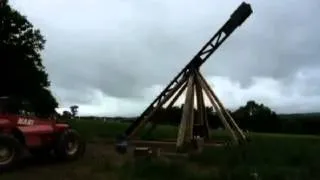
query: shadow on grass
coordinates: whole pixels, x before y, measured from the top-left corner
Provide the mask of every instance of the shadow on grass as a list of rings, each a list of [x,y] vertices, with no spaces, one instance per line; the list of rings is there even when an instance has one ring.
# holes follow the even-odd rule
[[[28,157],[23,158],[16,167],[11,170],[6,172],[7,173],[12,173],[17,172],[23,170],[27,170],[41,167],[41,168],[49,166],[60,165],[69,163],[71,162],[62,161],[50,156],[36,157],[32,156],[28,156]]]
[[[171,161],[167,159],[136,159],[135,161],[131,161],[124,164],[121,168],[119,173],[120,175],[120,179],[124,180],[135,179],[142,179],[149,180],[147,179],[158,180],[175,180],[179,179],[190,180],[196,179],[201,180],[213,179],[214,175],[210,173],[197,172],[193,170],[190,170],[188,166],[185,161]]]
[[[234,147],[206,148],[202,154],[190,157],[190,161],[204,167],[209,166],[215,166],[219,168],[220,176],[223,179],[235,179],[239,180],[252,178],[256,175],[256,179],[270,179],[274,180],[281,179],[320,179],[320,158],[317,153],[320,146],[319,142],[312,140],[286,139],[256,138],[255,141],[243,146]]]

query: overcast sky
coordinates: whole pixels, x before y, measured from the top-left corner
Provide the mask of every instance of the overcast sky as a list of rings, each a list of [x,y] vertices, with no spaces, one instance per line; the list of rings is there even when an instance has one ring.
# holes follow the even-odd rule
[[[62,108],[75,104],[79,105],[79,114],[84,115],[106,115],[110,116],[121,115],[128,116],[140,114],[144,109],[168,83],[190,60],[229,17],[242,1],[238,0],[226,1],[204,0],[68,0],[11,0],[11,5],[27,17],[35,26],[41,30],[47,41],[43,55],[43,60],[52,83],[52,89]],[[303,112],[320,111],[320,44],[320,23],[316,17],[320,17],[320,0],[286,0],[276,1],[248,0],[254,12],[244,24],[233,33],[202,67],[202,73],[213,87],[220,98],[228,108],[235,108],[253,99],[270,107],[278,113]]]

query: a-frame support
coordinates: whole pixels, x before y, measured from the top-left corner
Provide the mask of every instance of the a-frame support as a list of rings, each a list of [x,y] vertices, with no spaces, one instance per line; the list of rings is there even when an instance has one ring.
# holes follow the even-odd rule
[[[209,134],[208,122],[204,104],[204,94],[207,96],[210,102],[211,106],[213,106],[223,125],[230,135],[234,143],[237,144],[241,141],[246,140],[246,137],[242,131],[238,126],[230,114],[225,108],[219,99],[198,70],[193,70],[188,76],[187,80],[185,80],[187,90],[186,91],[186,95],[185,102],[183,107],[182,116],[178,132],[177,143],[177,148],[181,148],[193,140],[197,137],[208,138]],[[197,115],[194,119],[194,100],[195,96],[197,101]],[[181,93],[177,93],[175,97],[170,104],[173,104],[177,97],[181,96]]]
[[[231,138],[233,143],[237,144],[246,140],[246,136],[242,131],[214,92],[205,79],[201,74],[198,69],[194,69],[189,71],[190,72],[184,76],[182,84],[179,84],[180,89],[176,87],[172,88],[176,90],[171,92],[173,99],[170,102],[167,108],[172,107],[179,97],[181,97],[183,92],[186,91],[185,99],[184,104],[182,111],[182,115],[178,131],[177,141],[176,144],[178,149],[185,147],[189,143],[193,140],[198,137],[206,139],[209,138],[209,131],[207,115],[205,110],[204,95],[209,99],[210,104],[214,109],[225,128],[228,132]],[[149,129],[148,134],[155,129],[157,122],[153,122],[152,121],[151,116],[148,117],[151,119],[145,119],[146,122],[152,122],[154,125]],[[195,101],[196,103],[197,113],[194,117],[195,109]],[[157,111],[161,106],[160,106],[152,111]],[[166,102],[162,103],[164,104],[168,102],[170,98],[168,98]]]

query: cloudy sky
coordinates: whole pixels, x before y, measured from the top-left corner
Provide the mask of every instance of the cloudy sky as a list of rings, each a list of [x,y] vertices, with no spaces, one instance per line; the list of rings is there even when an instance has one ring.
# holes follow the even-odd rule
[[[128,116],[140,114],[145,108],[192,57],[199,51],[202,46],[223,24],[242,1],[238,0],[226,1],[201,0],[55,0],[11,0],[12,6],[28,17],[31,22],[41,30],[47,41],[43,55],[44,63],[49,73],[53,91],[57,98],[62,108],[75,104],[80,106],[79,113],[83,115],[106,115],[110,116],[121,115]],[[252,6],[254,12],[244,24],[233,33],[230,37],[202,67],[202,73],[213,87],[220,98],[228,108],[237,108],[248,100],[253,99],[270,107],[278,113],[303,112],[320,111],[320,36],[316,33],[320,32],[320,23],[317,19],[320,15],[320,0],[285,0],[277,1],[247,0]]]

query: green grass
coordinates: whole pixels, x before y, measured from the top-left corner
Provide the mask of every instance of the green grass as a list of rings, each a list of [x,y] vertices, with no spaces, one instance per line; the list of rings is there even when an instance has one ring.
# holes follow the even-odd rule
[[[250,133],[251,142],[246,145],[237,147],[217,148],[206,148],[201,155],[190,157],[187,164],[192,163],[206,168],[217,167],[219,173],[214,174],[200,175],[204,178],[216,176],[216,178],[230,178],[241,177],[244,179],[252,178],[250,174],[256,173],[264,179],[320,179],[320,137],[312,135],[269,134],[267,133]],[[79,121],[73,125],[89,138],[98,136],[103,138],[116,136],[127,128],[128,124],[124,123],[113,123],[89,122]],[[171,177],[176,177],[173,172],[159,173],[161,168],[170,170],[174,165],[181,177],[186,178],[183,174],[192,173],[186,166],[186,163],[181,163],[177,165],[176,163],[164,165],[165,164],[154,164],[160,168],[150,168],[154,166],[145,162],[138,165],[148,169],[143,171],[152,172],[147,178],[156,177],[161,177],[168,180]],[[177,128],[169,126],[159,126],[153,134],[154,139],[176,138]],[[221,131],[213,131],[211,134],[212,138],[219,139],[226,138],[226,133]],[[137,176],[141,176],[136,168],[135,172]],[[162,177],[165,174],[170,174],[170,177]],[[194,177],[190,174],[186,177]]]
[[[250,174],[255,172],[266,179],[312,179],[312,177],[320,179],[320,156],[319,152],[320,148],[320,137],[312,135],[269,134],[267,133],[250,133],[250,136],[253,142],[241,147],[215,148],[207,148],[201,155],[196,157],[194,156],[189,159],[190,161],[200,166],[209,167],[218,167],[221,177],[230,176],[250,178]],[[128,125],[124,123],[103,123],[91,124],[91,129],[82,127],[82,126],[89,127],[83,122],[79,123],[77,128],[81,129],[92,137],[93,136],[98,135],[102,137],[113,137],[121,132],[123,132]],[[159,138],[175,138],[177,127],[161,126],[156,129],[153,135],[155,139]],[[212,138],[219,139],[225,138],[226,134],[224,132],[214,131],[211,134]]]
[[[53,179],[54,175],[58,176],[58,179],[77,179],[81,180],[90,179],[121,179],[125,180],[130,179],[156,179],[164,179],[168,180],[175,179],[218,179],[216,180],[229,179],[244,180],[255,179],[252,174],[257,174],[261,180],[307,180],[312,179],[316,180],[320,179],[320,137],[308,135],[271,134],[263,133],[249,133],[252,141],[248,144],[242,146],[232,147],[225,147],[205,148],[202,154],[198,155],[194,155],[185,159],[168,159],[163,157],[159,159],[134,159],[117,155],[114,151],[112,146],[107,146],[94,143],[89,143],[89,148],[84,158],[78,161],[69,164],[50,166],[48,168],[42,167],[36,170],[33,169],[5,175],[0,178],[4,180],[17,179],[23,178],[26,179]],[[90,142],[96,138],[112,138],[121,133],[127,128],[129,124],[123,123],[104,123],[97,121],[79,120],[70,123]],[[169,126],[159,126],[153,134],[153,139],[162,139],[175,138],[177,128]],[[213,131],[211,134],[212,138],[226,138],[226,133],[219,131]]]
[[[106,138],[114,138],[118,135],[124,132],[125,130],[129,125],[129,123],[109,122],[104,123],[100,121],[92,120],[94,121],[84,120],[77,120],[75,121],[71,121],[71,125],[80,132],[84,136],[88,139],[95,138],[95,137]],[[172,126],[167,125],[160,125],[162,126],[158,126],[149,138],[156,139],[166,139],[175,138],[177,133],[177,128]],[[141,137],[146,133],[147,128],[151,127],[149,125],[144,128],[139,133]]]
[[[74,121],[70,121],[70,124],[76,129],[86,138],[89,140],[99,137],[100,138],[114,138],[118,135],[124,132],[129,125],[129,123],[112,122],[108,122],[104,123],[102,121],[92,120],[93,121],[87,120],[78,120]],[[137,135],[143,139],[149,138],[147,139],[169,139],[176,138],[177,134],[178,128],[173,126],[167,125],[158,125],[157,127],[148,138],[144,136],[149,128],[150,128],[150,125],[146,125]],[[213,131],[209,134],[216,139],[224,139],[228,137],[225,131],[220,131],[216,130],[218,131]]]

